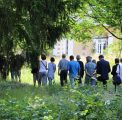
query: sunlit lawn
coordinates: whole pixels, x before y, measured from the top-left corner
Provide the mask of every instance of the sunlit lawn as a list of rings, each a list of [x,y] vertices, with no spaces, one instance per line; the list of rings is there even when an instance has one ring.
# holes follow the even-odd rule
[[[11,97],[14,98],[20,98],[21,101],[21,97],[26,97],[28,98],[29,96],[33,97],[31,96],[36,96],[36,95],[40,97],[50,97],[50,96],[59,92],[68,89],[66,90],[70,90],[71,86],[70,88],[70,82],[68,77],[68,85],[63,87],[60,86],[60,81],[59,77],[56,71],[54,82],[52,86],[53,87],[49,87],[48,82],[47,80],[47,85],[46,87],[40,86],[42,87],[38,88],[38,84],[37,83],[35,88],[33,85],[33,78],[31,72],[32,71],[28,68],[23,68],[22,71],[22,77],[21,77],[22,79],[21,84],[17,82],[11,82],[10,77],[9,75],[7,82],[5,82],[1,81],[1,85],[4,86],[4,87],[0,93],[3,94],[0,97],[1,98]],[[108,89],[106,90],[103,89],[102,85],[103,84],[98,82],[98,86],[94,87],[94,91],[96,90],[100,92],[101,93],[105,93],[102,95],[106,97],[104,98],[107,98],[112,95],[115,94],[116,94],[114,90],[114,86],[112,85],[112,81],[110,77],[110,80],[108,82]],[[82,86],[79,88],[84,89],[88,89],[92,87],[90,86]],[[117,90],[121,91],[121,86],[117,88]],[[76,88],[78,87],[78,83],[76,81]]]
[[[5,112],[4,116],[2,112],[0,115],[1,118],[1,116],[6,119],[0,119],[1,120],[8,120],[5,118],[12,118],[9,120],[14,120],[14,117],[17,116],[16,118],[22,119],[22,116],[24,120],[32,119],[37,120],[37,119],[44,120],[53,120],[51,119],[58,120],[78,120],[77,115],[77,111],[80,111],[79,106],[76,105],[80,103],[82,107],[82,100],[91,101],[89,104],[93,105],[95,107],[93,101],[97,98],[101,99],[98,102],[110,101],[116,99],[116,96],[117,97],[121,98],[122,88],[120,85],[117,89],[117,91],[115,94],[114,87],[112,84],[111,77],[108,83],[108,88],[106,91],[103,87],[102,84],[98,82],[98,84],[96,87],[86,86],[78,86],[78,84],[76,81],[76,87],[73,91],[71,88],[69,78],[68,81],[68,85],[61,87],[59,77],[56,72],[55,79],[55,83],[50,88],[48,84],[46,87],[41,86],[39,89],[38,85],[37,83],[36,87],[33,86],[33,82],[32,75],[29,68],[23,68],[22,71],[22,79],[21,83],[15,82],[11,82],[10,77],[10,75],[5,83],[1,79],[0,86],[0,104],[3,108],[4,109],[0,108],[1,111],[1,109]],[[37,109],[41,109],[43,113],[42,117],[39,118],[38,112]],[[35,102],[33,101],[37,101],[36,105],[43,105],[46,107],[40,107],[32,108],[35,106]],[[113,115],[112,114],[110,110],[108,114],[108,117]],[[94,108],[94,114],[98,115],[100,113],[96,113],[95,110],[96,108]],[[104,108],[99,108],[102,106],[98,104],[98,106],[99,110]],[[50,112],[46,113],[44,112],[48,110],[52,112]],[[83,109],[90,109],[90,108],[86,106],[87,107]],[[43,116],[49,116],[46,118]],[[98,97],[96,96],[101,96],[100,98]],[[10,110],[11,111],[13,112],[11,114]],[[14,113],[16,110],[16,114]],[[101,120],[103,119],[99,119],[97,120]],[[5,115],[8,114],[8,116]],[[105,115],[101,116],[104,117],[104,116]],[[18,115],[21,114],[20,116]]]

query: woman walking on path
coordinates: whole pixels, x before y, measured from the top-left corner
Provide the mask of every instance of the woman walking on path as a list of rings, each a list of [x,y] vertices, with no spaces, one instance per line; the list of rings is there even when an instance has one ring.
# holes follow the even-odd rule
[[[39,73],[38,84],[40,87],[42,83],[42,86],[46,86],[47,84],[47,67],[46,56],[45,55],[41,55],[41,59],[39,63],[40,64],[39,67]]]
[[[51,86],[52,85],[52,81],[54,78],[54,74],[56,70],[56,64],[54,63],[55,61],[56,60],[52,57],[51,56],[50,63],[48,63],[48,75],[49,85]]]

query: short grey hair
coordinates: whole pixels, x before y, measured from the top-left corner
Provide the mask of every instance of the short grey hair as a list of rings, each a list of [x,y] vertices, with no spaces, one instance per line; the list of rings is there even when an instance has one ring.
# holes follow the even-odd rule
[[[64,54],[62,54],[62,58],[65,58],[67,56]]]

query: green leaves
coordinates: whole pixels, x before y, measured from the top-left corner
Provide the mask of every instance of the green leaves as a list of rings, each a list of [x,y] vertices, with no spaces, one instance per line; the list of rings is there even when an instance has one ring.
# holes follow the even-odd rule
[[[0,86],[0,90],[2,94],[1,93],[0,104],[0,118],[3,119],[17,120],[18,119],[24,120],[28,119],[37,120],[52,120],[56,119],[63,120],[76,120],[80,119],[87,120],[96,120],[113,119],[113,120],[117,118],[121,119],[121,114],[119,114],[122,108],[121,97],[116,97],[114,93],[110,94],[101,87],[97,87],[83,86],[78,88],[78,87],[73,90],[66,87],[65,88],[61,88],[56,83],[55,86],[43,88],[44,87],[38,88],[34,88],[30,85],[23,84],[23,85],[19,83],[6,82],[2,83],[1,81]],[[10,87],[12,85],[11,89],[6,89]]]

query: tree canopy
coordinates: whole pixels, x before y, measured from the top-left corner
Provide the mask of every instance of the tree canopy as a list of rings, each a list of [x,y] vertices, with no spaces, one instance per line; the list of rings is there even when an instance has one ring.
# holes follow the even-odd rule
[[[122,1],[120,0],[103,0],[105,1],[99,0],[86,0],[86,4],[88,4],[89,8],[88,6],[88,11],[85,11],[86,15],[87,16],[93,19],[94,19],[95,22],[102,26],[115,37],[118,39],[122,39],[122,37],[117,35],[110,30],[110,28],[117,30],[119,30],[122,34]],[[88,12],[89,11],[91,12]]]
[[[121,35],[117,35],[110,30],[109,28],[116,29],[120,31],[120,33],[122,33],[122,1],[120,0],[103,0],[105,1],[99,0],[10,0],[12,1],[6,0],[0,0],[0,52],[5,54],[6,55],[7,55],[12,51],[19,47],[23,50],[30,54],[31,53],[36,53],[38,54],[52,47],[59,38],[68,33],[71,38],[74,37],[76,40],[85,39],[87,40],[94,36],[92,34],[96,34],[102,31],[102,30],[101,26],[107,30],[109,32],[115,37],[119,39],[121,39]],[[97,27],[99,26],[100,28]]]
[[[0,0],[0,43],[1,47],[0,51],[6,55],[11,51],[18,46],[23,50],[30,54],[31,53],[36,53],[38,54],[47,49],[48,49],[53,46],[56,41],[64,34],[68,31],[69,31],[70,15],[74,12],[75,12],[79,5],[79,1],[70,0],[10,0],[12,1],[4,0]]]

